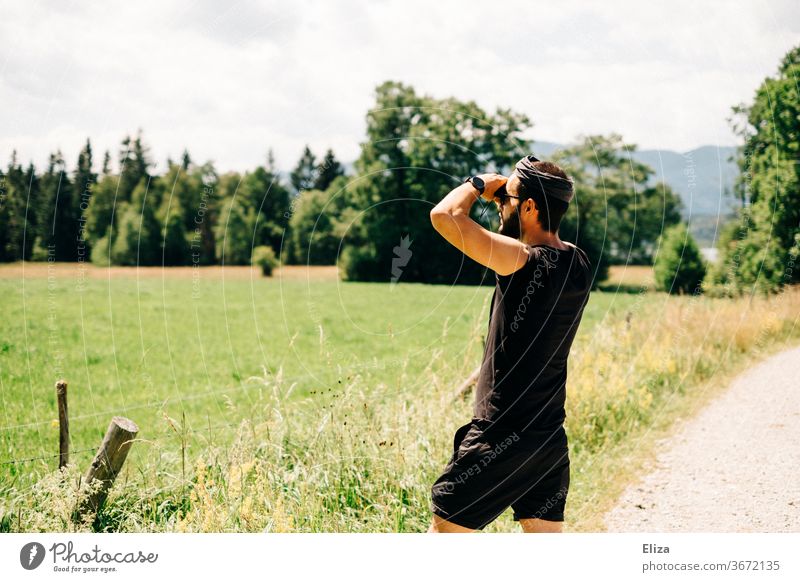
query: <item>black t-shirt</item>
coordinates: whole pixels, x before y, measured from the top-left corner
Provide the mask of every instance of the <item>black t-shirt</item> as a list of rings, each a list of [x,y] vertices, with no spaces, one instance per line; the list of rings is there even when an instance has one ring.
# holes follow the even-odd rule
[[[488,421],[499,431],[544,431],[556,429],[564,423],[568,355],[588,298],[592,280],[591,265],[584,251],[572,245],[566,251],[543,245],[528,245],[530,253],[526,266],[507,276],[497,274],[488,332],[480,375],[477,383],[474,417]]]

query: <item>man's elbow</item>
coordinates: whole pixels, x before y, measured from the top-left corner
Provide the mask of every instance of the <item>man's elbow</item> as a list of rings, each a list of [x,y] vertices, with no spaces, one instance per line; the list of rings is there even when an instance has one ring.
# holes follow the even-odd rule
[[[452,219],[452,215],[448,212],[434,208],[430,213],[431,224],[432,224],[435,230],[440,231],[443,224]]]

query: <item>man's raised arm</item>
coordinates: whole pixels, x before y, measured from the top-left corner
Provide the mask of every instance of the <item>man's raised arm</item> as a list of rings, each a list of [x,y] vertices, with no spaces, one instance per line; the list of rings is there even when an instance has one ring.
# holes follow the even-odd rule
[[[430,215],[433,228],[450,243],[472,259],[502,275],[508,275],[516,271],[526,263],[528,255],[528,247],[515,239],[487,230],[470,218],[470,210],[479,196],[493,203],[497,189],[507,181],[506,177],[498,174],[484,174],[478,177],[483,180],[484,190],[482,194],[471,182],[465,182],[454,189],[432,209]]]

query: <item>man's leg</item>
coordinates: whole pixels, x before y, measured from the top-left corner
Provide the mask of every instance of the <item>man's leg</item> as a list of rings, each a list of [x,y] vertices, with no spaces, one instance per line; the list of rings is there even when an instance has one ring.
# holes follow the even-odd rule
[[[563,533],[563,521],[551,521],[535,518],[524,518],[519,520],[519,521],[524,533]]]
[[[523,532],[528,533],[562,533],[565,507],[568,493],[570,478],[570,467],[567,447],[554,447],[550,455],[543,461],[542,466],[547,469],[542,476],[537,479],[535,486],[530,489],[520,498],[511,505],[514,510],[514,519],[520,522]]]
[[[427,533],[473,533],[475,530],[461,526],[446,520],[435,514],[433,514],[432,522]]]

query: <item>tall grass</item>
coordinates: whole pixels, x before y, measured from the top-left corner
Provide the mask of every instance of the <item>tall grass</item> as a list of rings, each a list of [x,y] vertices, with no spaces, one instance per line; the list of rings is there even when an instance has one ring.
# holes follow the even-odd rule
[[[450,363],[442,349],[433,349],[423,373],[430,381],[409,393],[387,382],[371,384],[372,377],[357,370],[324,393],[294,394],[294,383],[279,370],[248,379],[253,399],[240,414],[247,417],[228,438],[208,441],[188,458],[185,470],[180,471],[184,428],[173,419],[175,436],[170,447],[140,442],[134,448],[153,450],[152,462],[125,471],[95,523],[71,524],[68,517],[79,473],[76,467],[49,474],[35,484],[16,483],[1,493],[2,530],[11,531],[60,531],[67,530],[154,531],[385,532],[425,530],[429,521],[429,488],[451,454],[453,430],[471,416],[471,400],[453,398],[453,388],[475,362]],[[566,422],[573,472],[598,461],[625,440],[645,430],[668,410],[666,403],[683,398],[698,385],[713,380],[727,367],[755,357],[777,345],[800,337],[796,319],[800,310],[800,291],[791,289],[776,297],[733,300],[645,294],[619,309],[608,309],[604,318],[576,340],[570,362]],[[589,502],[604,485],[575,479],[571,488],[566,514],[582,514]],[[485,321],[473,327],[468,343],[477,347],[485,330]],[[488,531],[505,531],[514,527],[506,513]],[[401,388],[408,379],[401,374],[396,381]]]
[[[577,345],[571,354],[569,387],[567,428],[576,453],[585,448],[592,453],[627,436],[633,430],[648,424],[666,399],[679,398],[688,391],[719,374],[746,355],[756,357],[774,343],[800,336],[797,317],[800,313],[800,289],[792,289],[778,296],[768,298],[758,297],[733,301],[696,296],[685,298],[662,296],[664,300],[661,306],[636,303],[620,318],[610,319],[597,327],[590,340]]]

